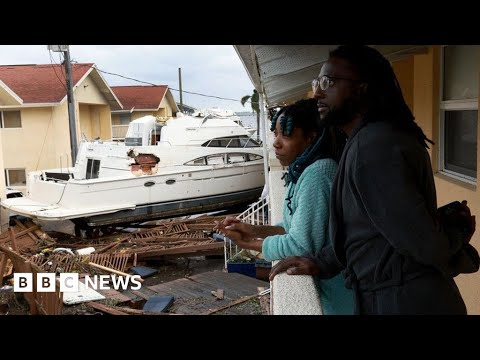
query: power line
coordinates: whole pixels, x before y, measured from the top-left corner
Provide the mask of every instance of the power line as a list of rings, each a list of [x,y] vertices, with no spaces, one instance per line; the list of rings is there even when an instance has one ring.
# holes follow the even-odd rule
[[[140,80],[122,75],[114,73],[109,72],[102,70],[95,66],[95,67],[98,71],[102,73],[120,77],[125,79],[132,80],[136,82],[143,83],[149,85],[156,86],[160,86],[160,85],[145,81]],[[233,99],[229,98],[219,97],[220,96],[209,95],[201,93],[182,90],[182,93],[186,93],[200,96],[213,98],[230,101],[240,102],[240,100]],[[169,89],[174,91],[178,91],[179,92],[180,90],[168,86]],[[253,103],[250,101],[246,101],[246,103]],[[88,66],[86,65],[78,64],[82,66]]]

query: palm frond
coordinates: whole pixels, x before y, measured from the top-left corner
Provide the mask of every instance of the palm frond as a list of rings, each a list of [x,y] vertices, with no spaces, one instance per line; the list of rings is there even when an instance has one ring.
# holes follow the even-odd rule
[[[241,102],[242,106],[245,106],[245,104],[251,96],[249,95],[247,95],[241,98]]]

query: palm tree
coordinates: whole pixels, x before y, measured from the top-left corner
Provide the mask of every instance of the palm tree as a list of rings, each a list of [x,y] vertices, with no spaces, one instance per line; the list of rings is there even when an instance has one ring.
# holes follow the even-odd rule
[[[250,99],[252,110],[256,113],[257,119],[257,139],[261,138],[260,137],[260,111],[259,96],[258,91],[254,89],[252,95],[247,95],[241,98],[241,102],[242,106],[245,106],[245,103]]]

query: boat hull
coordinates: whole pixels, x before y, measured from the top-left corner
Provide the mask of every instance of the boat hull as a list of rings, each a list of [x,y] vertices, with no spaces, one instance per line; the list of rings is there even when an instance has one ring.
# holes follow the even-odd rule
[[[109,225],[117,225],[150,220],[195,214],[219,210],[224,210],[231,207],[250,204],[258,199],[262,193],[263,187],[232,193],[223,194],[212,196],[159,203],[138,205],[135,209],[118,211],[112,214],[107,214],[94,216],[90,216],[83,218],[83,222],[89,227],[93,227]]]
[[[29,188],[32,192],[32,196],[3,200],[1,205],[16,214],[47,221],[82,219],[78,221],[93,226],[115,224],[219,210],[238,205],[252,203],[261,195],[264,183],[263,164],[252,164],[245,166],[222,166],[215,169],[207,167],[203,169],[194,169],[186,167],[169,171],[165,170],[160,174],[136,177],[130,174],[122,178],[57,181],[44,181],[39,175],[32,174]]]

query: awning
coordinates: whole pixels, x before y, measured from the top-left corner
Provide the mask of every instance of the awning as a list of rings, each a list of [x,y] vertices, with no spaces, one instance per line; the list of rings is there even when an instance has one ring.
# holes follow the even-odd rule
[[[311,80],[318,75],[321,67],[328,57],[329,51],[337,47],[337,45],[234,45],[237,52],[245,67],[256,90],[265,94],[266,103],[268,107],[290,103],[299,99],[308,97],[308,93],[311,89]],[[426,53],[429,48],[425,45],[369,45],[376,48],[391,61],[396,61],[414,54]]]

